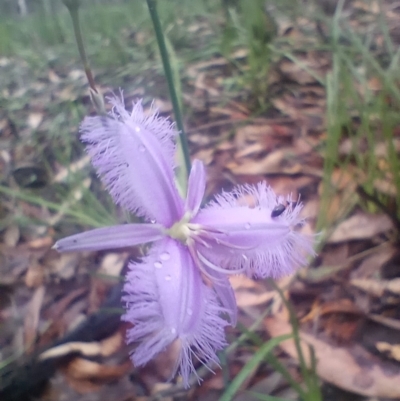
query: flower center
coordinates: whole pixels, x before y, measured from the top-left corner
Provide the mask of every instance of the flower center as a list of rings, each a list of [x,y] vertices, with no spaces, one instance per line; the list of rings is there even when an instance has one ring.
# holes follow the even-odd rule
[[[196,224],[192,224],[189,222],[191,217],[190,213],[186,213],[181,220],[175,223],[167,231],[166,229],[166,234],[170,237],[181,242],[186,245],[190,245],[188,243],[190,239],[195,233],[199,231],[200,226]]]

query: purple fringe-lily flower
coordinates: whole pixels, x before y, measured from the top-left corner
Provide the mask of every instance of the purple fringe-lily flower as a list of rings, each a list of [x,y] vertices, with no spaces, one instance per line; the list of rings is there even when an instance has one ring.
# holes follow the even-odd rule
[[[140,102],[135,105],[129,114],[120,99],[112,98],[113,110],[109,116],[86,118],[81,126],[82,138],[96,170],[117,204],[143,217],[149,223],[121,225],[96,229],[59,240],[54,247],[59,251],[99,250],[153,243],[148,255],[139,263],[131,262],[124,289],[123,301],[127,308],[122,319],[134,325],[127,333],[127,342],[138,344],[131,355],[135,366],[142,366],[171,345],[178,346],[179,352],[173,372],[180,371],[185,386],[189,385],[190,374],[195,372],[194,359],[206,365],[218,364],[217,352],[226,346],[224,330],[227,325],[235,325],[237,312],[235,297],[227,275],[242,273],[255,278],[278,277],[290,273],[305,261],[306,255],[313,254],[312,240],[295,230],[303,222],[298,216],[302,207],[300,203],[292,203],[290,198],[280,198],[264,183],[239,188],[230,193],[223,193],[207,206],[201,209],[206,183],[205,169],[201,161],[195,160],[190,173],[186,200],[181,199],[174,180],[174,162],[176,129],[155,112],[146,117]],[[251,196],[255,203],[250,206],[244,202],[245,196]]]

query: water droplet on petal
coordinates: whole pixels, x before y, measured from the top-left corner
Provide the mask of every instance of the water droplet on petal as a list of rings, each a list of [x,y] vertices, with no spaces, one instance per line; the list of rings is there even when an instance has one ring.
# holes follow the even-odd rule
[[[244,254],[241,255],[244,260],[247,261],[248,259],[248,257]]]
[[[144,145],[139,145],[138,148],[140,152],[145,152],[146,149]]]
[[[160,259],[164,261],[166,261],[170,259],[170,254],[168,252],[164,252],[160,255]]]
[[[140,132],[141,131],[140,127],[136,126],[135,129],[136,132]]]
[[[157,221],[153,219],[151,220],[150,221],[151,224],[155,224],[156,222]]]
[[[171,281],[172,277],[170,275],[166,275],[165,278],[166,281]]]
[[[171,328],[171,333],[174,334],[176,333],[176,328]]]
[[[187,311],[187,313],[190,317],[193,313],[192,309],[188,308]]]
[[[245,229],[247,229],[247,230],[251,228],[251,224],[250,223],[246,223],[245,225]]]
[[[154,263],[154,266],[159,269],[160,268],[162,268],[162,263],[158,261]]]

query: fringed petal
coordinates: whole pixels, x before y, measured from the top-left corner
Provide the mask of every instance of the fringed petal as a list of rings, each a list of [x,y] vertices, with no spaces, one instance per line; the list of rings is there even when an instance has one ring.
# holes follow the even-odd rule
[[[141,104],[137,102],[130,115],[125,109],[123,104],[115,97],[111,101],[114,106],[113,112],[108,116],[86,117],[81,126],[82,140],[87,144],[86,149],[92,159],[92,163],[117,204],[148,219],[153,220],[168,227],[183,216],[183,201],[180,197],[174,182],[173,164],[176,132],[171,124],[154,113],[149,117],[145,117]]]
[[[92,251],[116,248],[128,247],[155,241],[160,239],[164,236],[163,231],[163,226],[156,224],[127,224],[123,225],[100,228],[77,234],[64,238],[56,242],[53,248],[60,252],[83,251]]]
[[[130,269],[124,289],[125,294],[123,300],[126,304],[126,313],[122,319],[135,325],[127,334],[127,342],[140,342],[132,354],[132,359],[136,366],[144,365],[157,354],[165,349],[174,342],[178,346],[179,352],[175,368],[180,371],[185,386],[189,385],[190,374],[195,372],[193,357],[204,364],[218,364],[217,351],[222,349],[226,345],[224,332],[224,328],[228,323],[222,318],[226,311],[219,303],[214,291],[205,285],[188,252],[186,247],[174,240],[166,238],[156,244],[142,263],[131,263]]]
[[[275,278],[292,273],[295,268],[305,263],[307,255],[313,255],[312,238],[299,233],[297,229],[303,224],[303,220],[298,216],[302,206],[298,203],[293,205],[290,198],[285,199],[277,197],[272,190],[264,184],[253,187],[249,186],[240,188],[230,193],[225,193],[219,196],[207,207],[199,212],[192,222],[201,226],[204,232],[201,237],[202,241],[206,241],[206,246],[202,246],[199,241],[196,248],[205,257],[220,266],[235,270],[244,268],[247,275],[258,278],[269,277]],[[254,203],[251,207],[243,201],[246,195],[253,197]]]

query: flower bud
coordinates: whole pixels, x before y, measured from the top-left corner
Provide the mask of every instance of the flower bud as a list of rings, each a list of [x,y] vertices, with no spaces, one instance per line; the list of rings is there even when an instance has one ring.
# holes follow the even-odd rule
[[[99,115],[105,115],[106,113],[105,105],[104,103],[104,99],[102,95],[94,90],[94,89],[90,87],[89,89],[91,102],[94,107],[96,111]]]

